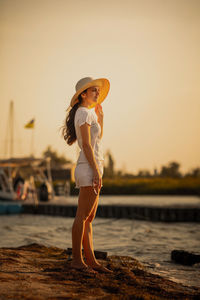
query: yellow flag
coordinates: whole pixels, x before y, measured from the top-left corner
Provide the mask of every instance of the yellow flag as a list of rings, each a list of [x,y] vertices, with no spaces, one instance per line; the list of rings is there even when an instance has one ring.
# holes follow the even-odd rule
[[[25,128],[29,129],[32,128],[30,129],[34,128],[35,120],[36,119],[33,119],[31,120],[24,126]]]

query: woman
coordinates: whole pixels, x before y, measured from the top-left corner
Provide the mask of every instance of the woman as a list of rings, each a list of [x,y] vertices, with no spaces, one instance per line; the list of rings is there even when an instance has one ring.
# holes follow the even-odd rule
[[[76,92],[71,101],[63,131],[64,138],[69,145],[71,145],[77,140],[80,150],[79,156],[75,170],[75,176],[76,188],[80,189],[79,194],[78,205],[75,219],[72,228],[72,255],[73,257],[71,267],[80,270],[92,273],[96,273],[96,271],[105,272],[110,272],[112,271],[99,264],[95,257],[93,248],[92,221],[94,220],[98,204],[99,195],[102,184],[103,166],[103,154],[101,146],[101,140],[103,133],[103,112],[100,103],[104,100],[108,93],[110,86],[110,84],[108,80],[104,78],[94,80],[89,76],[78,81],[76,85]],[[82,245],[83,245],[86,262],[84,262],[82,254]],[[95,107],[95,111],[91,108]]]

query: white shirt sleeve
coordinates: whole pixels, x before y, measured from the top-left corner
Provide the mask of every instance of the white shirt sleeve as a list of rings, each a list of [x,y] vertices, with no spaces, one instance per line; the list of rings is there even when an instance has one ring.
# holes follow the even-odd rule
[[[92,113],[91,115],[90,111],[87,111],[83,110],[85,111],[80,111],[79,115],[78,116],[77,123],[79,127],[84,124],[86,123],[90,125],[91,125],[92,121]]]

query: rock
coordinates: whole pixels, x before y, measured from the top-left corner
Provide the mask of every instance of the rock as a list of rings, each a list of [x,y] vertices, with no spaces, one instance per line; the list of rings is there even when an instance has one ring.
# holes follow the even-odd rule
[[[53,299],[51,300],[62,299],[124,299],[158,300],[165,299],[199,299],[200,295],[200,288],[196,287],[188,287],[181,284],[166,279],[158,275],[150,273],[140,262],[133,258],[126,256],[109,256],[105,259],[98,259],[100,263],[113,271],[113,273],[97,273],[96,275],[88,274],[75,270],[70,267],[69,255],[66,254],[66,250],[55,247],[47,247],[43,245],[33,244],[12,248],[0,248],[0,300],[11,299],[20,300],[25,299],[34,300]]]
[[[107,252],[100,251],[94,250],[95,257],[98,259],[106,259],[107,257]],[[66,253],[67,254],[72,255],[72,248],[67,248]],[[84,253],[83,249],[82,252],[83,253]]]
[[[185,251],[186,250],[175,250],[171,251],[171,259],[177,263],[185,265],[192,265],[200,262],[200,255]]]

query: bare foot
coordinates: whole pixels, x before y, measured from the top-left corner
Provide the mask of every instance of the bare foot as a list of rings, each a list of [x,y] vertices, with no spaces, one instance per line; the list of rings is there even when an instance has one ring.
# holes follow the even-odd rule
[[[92,267],[87,265],[83,263],[77,264],[78,263],[73,263],[72,261],[71,266],[71,268],[85,273],[95,274],[97,273]]]
[[[104,273],[113,273],[113,271],[108,269],[108,268],[105,267],[100,264],[94,264],[96,265],[91,265],[92,268],[96,271]]]
[[[83,268],[88,266],[83,262],[78,263],[73,261],[72,259],[71,266],[73,268],[77,268],[78,269]]]

